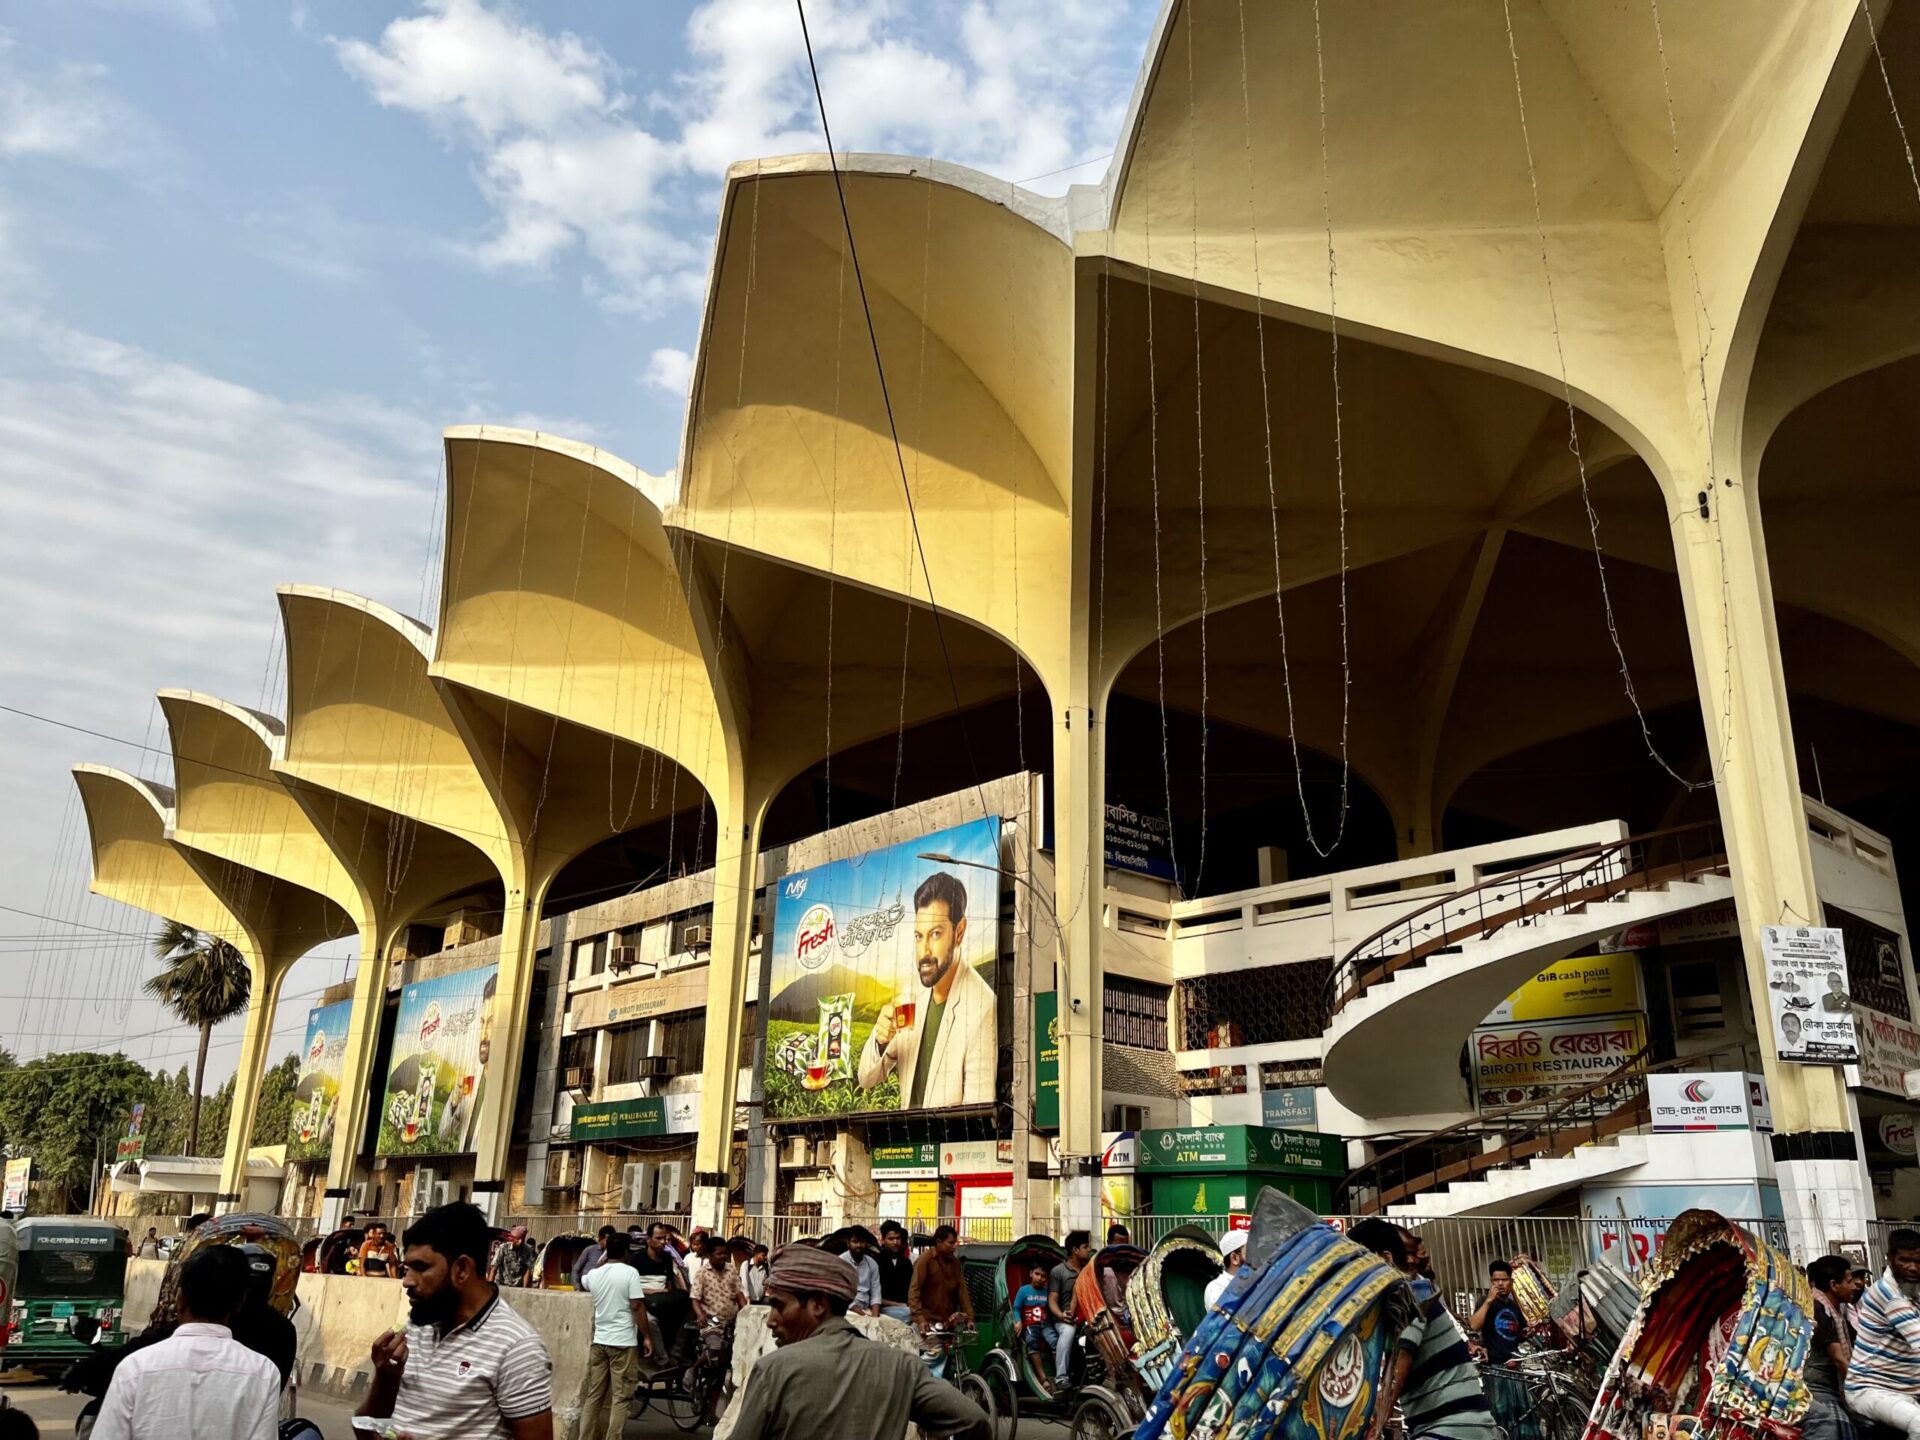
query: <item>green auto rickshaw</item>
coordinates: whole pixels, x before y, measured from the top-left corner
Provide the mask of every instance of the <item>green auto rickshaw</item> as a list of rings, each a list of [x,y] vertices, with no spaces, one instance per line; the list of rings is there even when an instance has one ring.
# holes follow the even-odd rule
[[[130,1234],[111,1221],[81,1216],[31,1217],[17,1222],[18,1273],[11,1304],[12,1333],[4,1354],[8,1364],[51,1371],[60,1369],[93,1348],[74,1335],[76,1320],[91,1319],[99,1324],[97,1344],[109,1348],[123,1343],[121,1316]]]

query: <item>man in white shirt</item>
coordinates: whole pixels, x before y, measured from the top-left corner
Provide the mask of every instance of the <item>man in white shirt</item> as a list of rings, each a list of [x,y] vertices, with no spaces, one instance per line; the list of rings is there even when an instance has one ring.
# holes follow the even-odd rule
[[[1206,1286],[1204,1294],[1205,1302],[1210,1309],[1227,1290],[1238,1273],[1248,1267],[1245,1249],[1249,1236],[1246,1230],[1232,1230],[1222,1237],[1220,1244],[1223,1266],[1219,1275]]]
[[[227,1324],[243,1299],[249,1279],[248,1261],[234,1247],[218,1246],[195,1254],[183,1265],[179,1280],[179,1323],[171,1337],[129,1353],[114,1371],[93,1434],[101,1440],[272,1440],[277,1436],[281,1377],[273,1362],[234,1340]]]
[[[628,1261],[629,1237],[615,1232],[606,1239],[603,1260],[586,1275],[584,1285],[593,1302],[594,1324],[577,1432],[581,1440],[621,1440],[629,1414],[629,1402],[637,1384],[639,1350],[651,1351],[640,1276]]]

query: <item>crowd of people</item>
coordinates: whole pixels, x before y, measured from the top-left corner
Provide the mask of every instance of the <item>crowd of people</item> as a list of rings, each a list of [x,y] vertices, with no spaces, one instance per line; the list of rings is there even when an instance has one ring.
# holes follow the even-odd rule
[[[643,1367],[686,1366],[703,1335],[724,1342],[745,1307],[761,1305],[778,1348],[755,1365],[733,1431],[742,1440],[817,1440],[825,1416],[838,1437],[897,1436],[910,1421],[936,1434],[989,1435],[987,1417],[910,1351],[866,1341],[847,1317],[886,1316],[930,1333],[956,1331],[975,1319],[953,1225],[940,1225],[916,1251],[904,1226],[887,1221],[876,1234],[859,1225],[778,1248],[656,1222],[645,1229],[604,1227],[576,1261],[571,1278],[592,1299],[593,1325],[577,1433],[584,1440],[620,1440]],[[524,1230],[501,1241],[474,1205],[447,1204],[417,1219],[396,1244],[373,1224],[361,1245],[362,1273],[396,1273],[406,1296],[409,1320],[373,1343],[373,1380],[358,1413],[411,1440],[548,1440],[554,1434],[552,1360],[544,1340],[505,1298],[533,1269]],[[139,1440],[188,1434],[236,1440],[269,1440],[278,1432],[279,1398],[295,1357],[284,1317],[262,1317],[262,1284],[241,1247],[215,1247],[190,1256],[180,1271],[178,1324],[139,1339],[112,1375],[95,1433],[99,1440]],[[1418,1234],[1378,1217],[1353,1224],[1347,1235],[1406,1276],[1416,1304],[1396,1341],[1367,1440],[1375,1440],[1397,1407],[1409,1440],[1497,1440],[1519,1431],[1488,1378],[1519,1354],[1530,1333],[1507,1261],[1492,1263],[1485,1298],[1463,1321],[1449,1309],[1434,1282],[1431,1259]],[[1874,1425],[1920,1440],[1920,1232],[1901,1228],[1889,1237],[1887,1271],[1878,1279],[1843,1256],[1822,1256],[1806,1268],[1817,1304],[1805,1376],[1812,1399],[1805,1440],[1858,1440]],[[1064,1260],[1032,1268],[1013,1298],[1022,1340],[1057,1386],[1065,1386],[1076,1333],[1074,1291],[1093,1256],[1092,1235],[1081,1229],[1064,1237]],[[1223,1271],[1207,1292],[1210,1305],[1247,1263],[1244,1231],[1222,1236]],[[1102,1293],[1124,1319],[1125,1293],[1115,1275],[1101,1274]],[[1131,1243],[1124,1225],[1111,1226],[1107,1245]]]

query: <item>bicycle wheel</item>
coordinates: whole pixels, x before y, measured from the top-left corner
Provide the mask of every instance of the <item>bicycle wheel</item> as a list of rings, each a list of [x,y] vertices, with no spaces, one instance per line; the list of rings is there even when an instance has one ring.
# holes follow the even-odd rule
[[[676,1384],[654,1392],[653,1398],[655,1406],[662,1411],[676,1428],[684,1432],[692,1432],[706,1422],[704,1402],[700,1395],[690,1393],[680,1385]]]
[[[997,1357],[989,1357],[982,1370],[982,1377],[994,1402],[993,1413],[995,1440],[1015,1440],[1018,1426],[1018,1382],[1005,1364],[995,1362]]]
[[[955,1382],[956,1388],[982,1410],[987,1418],[990,1432],[998,1434],[997,1408],[991,1388],[983,1377],[974,1373],[967,1373],[959,1376]]]

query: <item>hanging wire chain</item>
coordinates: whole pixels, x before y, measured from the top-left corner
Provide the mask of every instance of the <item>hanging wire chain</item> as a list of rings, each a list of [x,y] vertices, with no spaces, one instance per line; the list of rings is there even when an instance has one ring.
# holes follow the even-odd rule
[[[1203,357],[1198,230],[1199,193],[1196,145],[1193,4],[1185,6],[1190,238],[1189,272],[1193,290],[1193,311],[1196,497],[1198,551],[1200,703],[1199,778],[1199,840],[1193,890],[1199,894],[1203,885],[1208,838],[1208,751],[1209,745],[1208,626],[1209,598],[1207,572],[1206,493],[1204,434]]]
[[[1920,201],[1920,168],[1916,167],[1915,154],[1896,99],[1888,68],[1875,25],[1866,0],[1860,0],[1860,13],[1865,23],[1871,46],[1887,97],[1891,115],[1897,130],[1910,178],[1914,186],[1916,199]]]
[[[1592,495],[1579,429],[1578,414],[1572,392],[1539,188],[1537,169],[1526,114],[1524,92],[1511,11],[1511,0],[1501,0],[1531,194],[1536,236],[1542,264],[1561,391],[1569,428],[1568,446],[1575,462],[1601,594],[1605,623],[1626,697],[1634,711],[1647,753],[1676,783],[1689,788],[1697,788],[1666,759],[1656,745],[1627,660],[1611,596],[1599,530],[1599,519]]]

